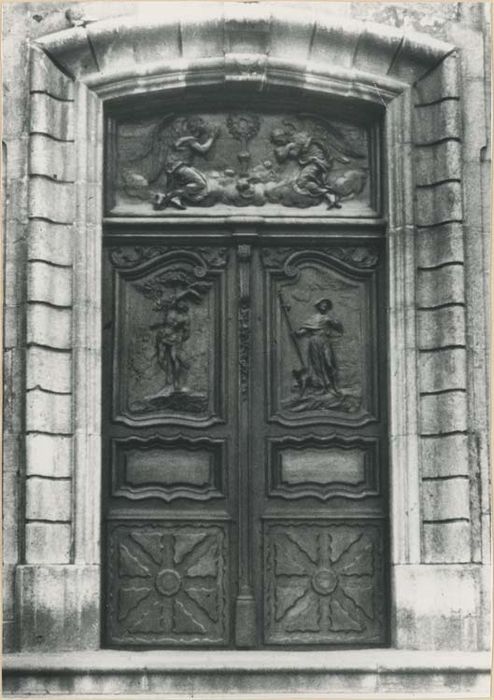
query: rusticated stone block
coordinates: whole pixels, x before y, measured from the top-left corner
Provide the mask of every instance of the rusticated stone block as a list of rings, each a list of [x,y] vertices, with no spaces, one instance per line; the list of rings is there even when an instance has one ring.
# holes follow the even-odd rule
[[[308,60],[311,46],[311,41],[315,23],[314,14],[307,10],[297,8],[296,15],[299,20],[303,16],[303,21],[292,22],[292,17],[294,12],[288,8],[283,16],[276,15],[272,17],[271,24],[270,51],[270,55],[278,58],[285,59],[288,57],[292,60],[303,63]]]
[[[73,259],[72,248],[73,238],[72,240],[73,230],[70,225],[56,224],[41,220],[31,220],[29,226],[29,244],[28,253],[29,259],[46,260],[59,265],[71,265]]]
[[[52,521],[70,521],[71,517],[71,493],[72,485],[69,479],[56,480],[36,476],[26,479],[26,519],[31,521],[35,520]]]
[[[26,389],[31,389],[38,387],[48,391],[70,393],[71,389],[71,384],[72,358],[70,353],[59,353],[48,348],[34,347],[27,348]]]
[[[416,88],[417,104],[428,104],[438,100],[438,98],[459,98],[460,94],[460,89],[458,77],[458,66],[459,60],[456,53],[452,53],[444,59],[440,65],[428,74],[417,83]]]
[[[463,262],[464,256],[463,225],[458,223],[446,224],[429,229],[418,229],[416,234],[417,238],[417,262],[419,267],[432,267],[451,262]]]
[[[26,472],[27,476],[67,477],[71,476],[72,470],[72,438],[64,436],[36,434],[28,434],[26,437]]]
[[[450,393],[425,396],[422,396],[420,402],[420,419],[421,433],[424,435],[447,433],[457,431],[464,431],[468,428],[466,419],[467,413],[466,396],[465,392],[455,391]]]
[[[112,19],[108,22],[104,20],[95,24],[88,25],[87,33],[98,62],[98,69],[101,71],[118,69],[123,70],[128,67],[135,72],[136,66],[144,66],[181,58],[180,31],[180,21],[183,11],[177,8],[170,7],[165,10],[167,14],[167,21],[165,26],[151,19],[146,23],[142,23],[136,28],[135,18],[131,16]]]
[[[53,266],[41,261],[28,263],[28,301],[32,301],[43,302],[62,307],[67,307],[71,305],[72,299],[72,270],[69,268],[64,268]]]
[[[224,5],[224,19],[225,53],[234,53],[265,54],[269,51],[270,37],[270,15],[269,8],[261,4],[247,4],[229,3]]]
[[[415,145],[432,145],[439,141],[447,138],[454,139],[461,139],[462,134],[461,112],[457,100],[446,100],[424,107],[416,107],[413,116],[413,141]]]
[[[441,565],[401,565],[392,567],[394,581],[393,590],[395,591],[393,605],[396,612],[395,635],[395,645],[404,651],[408,660],[411,649],[430,650],[443,650],[446,659],[451,660],[451,650],[456,650],[459,657],[464,658],[466,651],[479,648],[478,618],[483,615],[481,599],[481,567],[447,564]],[[428,694],[432,690],[428,684]]]
[[[356,49],[353,63],[353,67],[362,71],[384,75],[388,74],[399,47],[403,39],[401,33],[392,28],[381,25],[379,28],[379,34],[375,31],[370,31],[369,28],[363,28]]]
[[[42,177],[33,176],[30,181],[29,200],[30,214],[31,218],[43,218],[56,223],[69,224],[73,222],[75,215],[75,188],[73,184],[67,183],[61,183],[46,179]]]
[[[468,519],[470,515],[469,492],[469,482],[468,478],[460,477],[455,478],[435,481],[423,481],[421,486],[422,500],[422,517],[424,521],[465,518]]]
[[[343,22],[340,24],[334,21],[325,23],[323,17],[318,17],[314,34],[310,56],[311,61],[325,63],[329,65],[335,65],[341,68],[351,68],[353,64],[353,59],[357,43],[360,37],[361,29],[360,24],[350,25]]]
[[[72,314],[71,309],[46,307],[40,304],[33,303],[28,307],[27,322],[27,342],[59,349],[67,350],[71,349],[72,343]]]
[[[40,133],[47,134],[59,140],[70,141],[74,140],[74,124],[73,103],[69,102],[63,102],[55,99],[44,93],[36,93],[31,96],[30,107],[31,107],[30,126],[31,133]]]
[[[464,269],[462,264],[456,264],[433,270],[419,270],[417,277],[417,303],[419,308],[433,308],[444,304],[459,303],[464,303],[465,299],[464,286]]]
[[[222,55],[224,50],[223,24],[224,20],[222,11],[215,7],[206,3],[202,6],[200,18],[195,16],[192,12],[184,13],[181,22],[182,52],[183,57],[190,60],[196,58],[218,56]]]
[[[468,439],[467,435],[461,434],[455,434],[436,437],[423,438],[421,441],[421,471],[423,477],[467,476],[469,472],[468,447]]]
[[[454,389],[466,389],[466,350],[463,348],[453,348],[421,353],[419,364],[420,392],[430,392]]]
[[[54,180],[74,182],[75,178],[75,151],[74,142],[56,141],[43,134],[32,134],[30,139],[29,164],[29,170],[30,174],[45,176]]]
[[[50,95],[60,100],[73,101],[74,97],[74,86],[73,82],[54,66],[47,56],[40,50],[35,47],[31,49],[30,74],[30,87],[32,92],[46,92]]]
[[[55,434],[60,433],[69,435],[72,431],[72,422],[71,413],[72,397],[69,395],[64,395],[50,394],[36,389],[28,392],[26,396],[26,427],[27,431],[48,433]]]
[[[429,185],[453,178],[461,178],[462,173],[461,152],[461,144],[455,140],[449,140],[424,147],[416,146],[413,151],[415,180],[416,185]],[[416,115],[418,120],[421,117],[420,112]]]
[[[466,341],[465,332],[465,311],[463,305],[443,308],[418,311],[418,344],[420,349],[432,349],[444,347],[450,345],[465,345]]]
[[[425,188],[416,188],[415,200],[416,226],[432,226],[450,221],[461,221],[463,216],[462,209],[462,197],[461,184],[458,182],[448,182]]]
[[[66,523],[51,523],[27,522],[25,529],[25,550],[26,562],[29,564],[41,564],[43,563],[62,564],[70,562],[71,541],[71,525]]]
[[[423,551],[423,559],[425,563],[465,563],[469,562],[471,558],[470,549],[470,523],[462,520],[458,521],[438,523],[423,523],[423,532],[424,536]]]
[[[58,651],[99,649],[100,644],[99,611],[100,589],[100,571],[98,566],[76,565],[67,566],[32,566],[26,565],[18,567],[16,585],[19,604],[19,618],[20,646],[23,651],[50,652]],[[57,525],[46,525],[54,529]]]

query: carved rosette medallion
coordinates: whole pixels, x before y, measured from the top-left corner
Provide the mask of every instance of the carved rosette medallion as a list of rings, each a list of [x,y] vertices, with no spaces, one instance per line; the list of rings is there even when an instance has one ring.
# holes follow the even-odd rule
[[[266,577],[265,606],[267,617],[266,641],[273,643],[321,643],[376,644],[385,642],[384,585],[382,534],[378,525],[361,526],[341,524],[306,524],[302,525],[277,525],[268,527],[266,540],[265,573]]]
[[[227,575],[226,534],[222,528],[215,526],[179,526],[117,525],[110,534],[110,551],[112,579],[109,583],[110,597],[110,639],[115,642],[138,645],[169,644],[213,644],[227,642]]]
[[[341,208],[349,215],[376,215],[370,195],[369,176],[371,165],[369,158],[369,132],[365,128],[309,114],[269,114],[239,111],[225,113],[189,114],[168,113],[148,120],[115,122],[116,137],[113,155],[116,175],[108,185],[113,200],[112,213],[136,212],[146,215],[214,207],[229,210],[240,207],[290,208],[301,210],[312,209],[321,213],[338,213]]]

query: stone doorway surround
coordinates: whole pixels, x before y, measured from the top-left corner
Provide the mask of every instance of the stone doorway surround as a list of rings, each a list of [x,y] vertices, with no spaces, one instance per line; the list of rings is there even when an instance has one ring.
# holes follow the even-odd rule
[[[134,3],[124,15],[91,22],[75,19],[73,28],[41,37],[31,46],[27,279],[25,379],[25,460],[19,560],[15,567],[16,652],[4,657],[4,690],[8,693],[171,692],[297,691],[367,692],[453,691],[487,693],[490,634],[488,468],[486,454],[485,381],[474,367],[481,348],[468,349],[467,337],[473,333],[468,313],[479,300],[468,299],[469,257],[479,254],[469,241],[479,224],[472,217],[474,182],[480,182],[479,164],[462,157],[464,102],[475,98],[475,57],[460,72],[458,47],[424,35],[315,12],[298,4],[207,3],[185,14],[178,3]],[[272,85],[327,98],[385,105],[385,156],[389,267],[391,520],[392,649],[344,652],[134,652],[100,651],[100,361],[103,147],[103,111],[106,103],[136,95],[169,94],[207,86],[236,85],[244,81],[267,93]],[[249,227],[248,217],[228,217],[232,229]],[[477,35],[458,35],[458,45],[474,45]]]

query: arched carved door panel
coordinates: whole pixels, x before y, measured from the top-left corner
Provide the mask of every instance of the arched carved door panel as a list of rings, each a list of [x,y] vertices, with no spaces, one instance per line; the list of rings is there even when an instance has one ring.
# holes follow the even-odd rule
[[[121,217],[105,233],[104,378],[104,537],[107,554],[105,630],[107,644],[121,646],[297,647],[383,645],[387,640],[387,512],[384,251],[377,227],[355,226],[351,236],[336,228],[305,229],[307,211],[323,220],[377,216],[376,129],[333,122],[314,116],[231,112],[109,122],[108,215]],[[290,243],[273,229],[255,225],[207,224],[206,217],[242,209],[300,216],[300,224],[286,223]],[[196,217],[188,227],[178,218]],[[132,225],[132,216],[150,217]]]

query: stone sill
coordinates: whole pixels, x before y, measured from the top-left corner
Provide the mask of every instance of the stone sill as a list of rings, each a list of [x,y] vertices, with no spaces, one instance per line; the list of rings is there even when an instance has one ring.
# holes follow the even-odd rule
[[[323,693],[326,698],[348,693],[369,695],[391,693],[395,696],[428,695],[454,697],[458,692],[463,697],[488,697],[491,661],[489,652],[377,650],[300,651],[121,651],[109,650],[78,652],[8,654],[3,657],[4,694],[18,695],[39,694],[107,694],[119,692],[124,698],[127,693],[143,695],[182,695],[227,694],[263,693],[263,697],[278,693]]]

